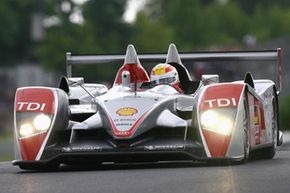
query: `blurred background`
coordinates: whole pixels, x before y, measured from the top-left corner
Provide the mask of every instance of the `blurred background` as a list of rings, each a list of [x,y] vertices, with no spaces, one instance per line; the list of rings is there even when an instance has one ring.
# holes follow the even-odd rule
[[[0,5],[0,123],[0,160],[13,160],[13,142],[12,138],[13,122],[13,109],[14,95],[17,88],[23,86],[58,86],[60,77],[65,75],[65,53],[69,51],[73,54],[95,54],[124,53],[128,44],[134,44],[138,53],[166,52],[170,43],[175,43],[180,51],[258,50],[275,49],[279,47],[283,49],[283,91],[280,96],[280,125],[283,130],[290,129],[290,69],[289,65],[290,57],[290,0],[178,0],[40,0],[1,0]],[[209,65],[204,63],[185,64],[194,78],[199,79],[201,74],[208,73],[219,73],[222,81],[232,81],[242,79],[246,71],[251,71],[255,78],[269,78],[275,81],[277,80],[276,66],[272,64],[257,64],[253,63],[232,65],[226,64]],[[73,69],[73,76],[84,76],[86,82],[101,82],[110,85],[114,79],[114,75],[122,64],[115,65],[104,65],[96,67],[78,67]],[[146,70],[150,71],[150,65]]]

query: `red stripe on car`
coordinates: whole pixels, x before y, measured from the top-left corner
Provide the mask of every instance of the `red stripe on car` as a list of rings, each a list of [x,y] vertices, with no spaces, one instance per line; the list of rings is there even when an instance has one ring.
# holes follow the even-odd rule
[[[108,115],[109,120],[113,133],[114,136],[119,137],[131,137],[135,132],[140,125],[143,121],[148,113],[148,111],[146,112],[134,123],[130,129],[126,131],[122,131],[118,130],[113,121],[111,117]]]

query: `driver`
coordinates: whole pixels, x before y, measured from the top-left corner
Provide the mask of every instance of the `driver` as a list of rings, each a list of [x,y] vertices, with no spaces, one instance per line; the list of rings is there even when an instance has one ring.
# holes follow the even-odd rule
[[[176,68],[171,65],[164,63],[159,63],[161,64],[157,64],[151,71],[150,78],[154,85],[167,84],[173,86],[178,92],[183,93],[182,89],[180,88],[179,83],[180,83],[178,73],[176,69]]]

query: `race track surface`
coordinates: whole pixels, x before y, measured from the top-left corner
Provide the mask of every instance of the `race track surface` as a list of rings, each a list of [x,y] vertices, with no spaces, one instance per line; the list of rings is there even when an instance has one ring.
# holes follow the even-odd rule
[[[59,171],[51,172],[38,172],[24,171],[14,166],[9,162],[4,162],[0,163],[0,193],[70,193],[94,192],[107,193],[205,193],[285,193],[290,192],[290,145],[287,143],[280,148],[273,160],[253,160],[244,165],[235,165],[231,166],[225,165],[207,165],[203,163],[173,163],[126,165],[106,165],[99,168],[93,167],[62,167]]]

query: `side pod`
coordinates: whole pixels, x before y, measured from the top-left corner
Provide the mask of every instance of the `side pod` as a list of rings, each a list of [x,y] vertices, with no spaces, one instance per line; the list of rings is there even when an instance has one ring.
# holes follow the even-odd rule
[[[243,156],[243,138],[239,139],[240,136],[243,136],[242,129],[238,128],[243,124],[236,124],[242,122],[242,116],[239,110],[243,104],[239,101],[243,99],[243,95],[245,84],[237,83],[224,83],[222,84],[214,84],[207,86],[201,94],[199,101],[198,107],[199,123],[199,130],[202,138],[207,157],[215,158],[219,158],[234,157]],[[233,144],[233,139],[236,141]],[[233,150],[235,153],[231,154]]]

